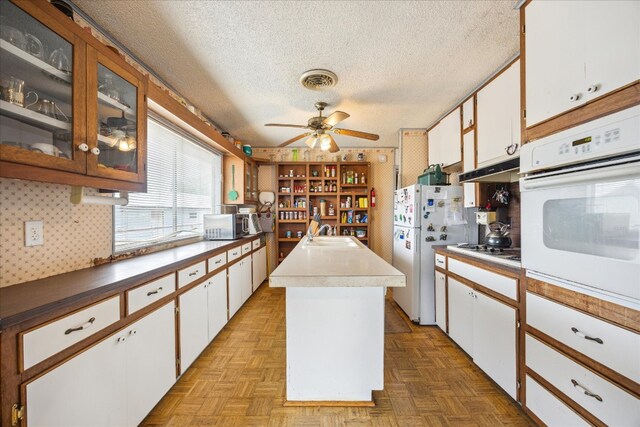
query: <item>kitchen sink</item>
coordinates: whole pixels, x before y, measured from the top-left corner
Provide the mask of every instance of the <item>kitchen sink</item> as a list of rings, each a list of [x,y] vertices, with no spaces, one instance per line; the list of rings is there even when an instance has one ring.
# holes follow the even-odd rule
[[[334,237],[322,236],[315,236],[312,241],[308,241],[308,240],[303,243],[302,247],[325,247],[338,248],[342,247],[347,248],[357,248],[360,246],[349,237],[342,237],[338,236]]]

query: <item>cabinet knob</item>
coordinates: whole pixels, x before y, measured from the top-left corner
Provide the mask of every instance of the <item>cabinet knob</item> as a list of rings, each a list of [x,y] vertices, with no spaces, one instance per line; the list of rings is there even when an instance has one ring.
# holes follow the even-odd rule
[[[86,143],[80,143],[77,148],[81,151],[86,152],[90,149]]]
[[[133,329],[134,330],[130,330],[129,332],[130,336],[131,334],[132,336],[137,334],[137,330]]]
[[[100,149],[98,147],[94,147],[92,148],[91,149],[91,153],[97,156],[100,154]]]
[[[578,93],[578,94],[571,95],[569,99],[571,102],[575,102],[579,100],[581,98],[581,94]]]
[[[117,342],[122,343],[126,341],[126,338],[124,337],[119,337],[117,340]]]
[[[587,93],[593,93],[598,91],[600,86],[599,84],[595,84],[587,87]]]

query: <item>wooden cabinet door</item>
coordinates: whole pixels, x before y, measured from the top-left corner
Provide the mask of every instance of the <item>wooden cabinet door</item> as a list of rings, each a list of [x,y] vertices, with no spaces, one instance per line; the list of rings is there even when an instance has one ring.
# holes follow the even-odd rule
[[[446,276],[442,273],[436,270],[435,275],[435,283],[436,323],[440,328],[442,330],[446,332],[447,331],[446,326]]]
[[[134,323],[125,329],[128,333],[126,369],[127,377],[126,397],[127,405],[127,425],[133,426],[139,424],[176,381],[175,358],[176,345],[175,332],[175,303],[171,302]]]
[[[581,27],[584,31],[585,43],[585,50],[586,76],[584,92],[586,102],[640,79],[640,2],[634,1],[590,1],[583,3],[584,11],[584,21]]]
[[[180,336],[180,373],[184,373],[206,346],[209,342],[208,325],[208,307],[207,282],[204,282],[184,293],[179,296],[179,308],[180,322],[179,326]]]
[[[472,296],[472,289],[458,281],[449,277],[448,280],[448,304],[449,326],[449,335],[458,345],[472,357],[474,357],[474,337],[473,333],[474,329],[474,317],[473,319],[474,300]]]
[[[474,290],[473,325],[473,361],[513,398],[517,399],[516,367],[517,363],[516,356],[516,340],[517,336],[516,323],[516,309]]]
[[[533,1],[525,7],[525,22],[526,26],[525,39],[526,120],[527,128],[580,105],[584,98],[585,67],[584,60],[584,2],[542,1]],[[572,95],[578,95],[580,99],[572,100]],[[593,27],[587,31],[594,31]],[[477,122],[482,123],[479,117]]]
[[[497,162],[509,156],[506,149],[510,144],[520,144],[520,64],[519,59],[505,70],[477,94],[477,166],[483,166]]]
[[[229,318],[230,320],[234,315],[241,306],[243,302],[242,297],[242,288],[243,276],[242,264],[244,260],[240,260],[240,261],[232,265],[228,269],[228,284]]]
[[[4,0],[0,12],[4,28],[6,22],[22,34],[28,33],[31,53],[27,53],[19,37],[12,44],[4,34],[0,42],[0,58],[3,93],[0,99],[0,159],[15,164],[29,165],[43,168],[42,176],[32,172],[27,176],[31,179],[46,180],[46,168],[81,174],[86,173],[86,153],[78,147],[86,141],[86,100],[83,95],[86,76],[86,43],[68,28],[69,24],[59,21],[42,10],[40,6],[29,2],[22,2],[18,5]],[[7,175],[0,169],[0,175],[13,177],[9,171]]]
[[[26,395],[26,412],[28,425],[33,427],[42,426],[103,426],[107,427],[127,425],[127,396],[125,392],[127,379],[125,370],[126,362],[126,349],[128,337],[125,331],[112,336],[83,352],[24,386],[23,391]]]
[[[146,125],[147,121],[144,82],[140,77],[129,72],[122,66],[91,47],[87,48],[87,142],[89,146],[87,161],[88,174],[95,176],[137,183],[146,182]]]
[[[226,324],[228,319],[227,292],[227,271],[223,270],[208,280],[207,289],[208,311],[208,341],[210,342],[220,331]]]

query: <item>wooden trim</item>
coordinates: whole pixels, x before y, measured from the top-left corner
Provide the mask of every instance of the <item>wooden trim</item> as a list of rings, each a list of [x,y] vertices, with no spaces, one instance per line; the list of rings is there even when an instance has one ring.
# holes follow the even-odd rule
[[[244,160],[247,157],[242,150],[238,148],[233,144],[228,141],[217,131],[212,127],[207,125],[194,114],[190,112],[187,108],[172,97],[160,87],[152,82],[148,82],[148,97],[179,119],[203,134],[212,140],[218,145],[214,148],[220,149],[231,155]]]
[[[527,367],[527,375],[528,375],[546,389],[557,398],[567,405],[575,412],[590,423],[598,427],[606,427],[606,424],[605,424],[583,408],[534,371]]]
[[[640,311],[629,308],[574,291],[557,286],[535,279],[526,277],[526,290],[532,293],[546,298],[555,302],[595,317],[636,333],[640,333]]]
[[[519,36],[520,56],[521,60],[520,65],[520,121],[521,129],[520,146],[527,142],[526,115],[526,37],[525,26],[526,22],[525,9],[531,0],[527,0],[521,7],[519,10],[520,21],[519,26],[520,38]]]
[[[524,269],[521,269],[521,277],[518,284],[518,304],[519,308],[518,312],[519,316],[518,341],[519,346],[518,361],[518,370],[519,374],[518,379],[520,383],[519,394],[519,398],[522,405],[524,407],[526,403],[526,341],[525,337],[526,321],[526,274]]]
[[[528,415],[537,425],[542,426],[548,426],[544,422],[537,417],[530,409],[523,404],[523,409],[526,415]],[[540,381],[541,377],[532,371],[533,375],[530,375],[531,378],[553,395],[561,401],[566,404],[562,399],[562,398],[554,394],[551,390],[546,387],[543,383],[548,384],[545,380]],[[589,422],[578,412],[570,406],[568,406],[574,413],[585,420],[585,422]],[[554,427],[553,425],[548,427]]]
[[[570,110],[526,129],[526,138],[525,143],[553,134],[572,127],[613,113],[640,104],[640,79],[615,91],[606,94],[572,110]]]
[[[607,379],[611,382],[616,384],[630,393],[640,399],[640,384],[639,384],[617,372],[603,364],[590,358],[537,329],[527,324],[524,332],[552,347],[582,366],[591,371]]]
[[[146,183],[129,182],[85,175],[70,172],[44,168],[36,166],[9,162],[0,160],[0,175],[3,177],[17,179],[76,186],[81,186],[119,191],[146,192]]]
[[[375,407],[376,405],[374,401],[307,401],[293,401],[285,400],[283,403],[283,407]]]

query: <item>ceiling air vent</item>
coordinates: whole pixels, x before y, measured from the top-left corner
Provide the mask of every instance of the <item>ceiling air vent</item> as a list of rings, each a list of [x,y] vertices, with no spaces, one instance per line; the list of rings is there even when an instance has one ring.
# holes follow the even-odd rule
[[[316,91],[320,91],[328,89],[336,85],[337,81],[337,75],[329,70],[319,69],[315,69],[304,72],[300,78],[301,84],[308,89]]]

